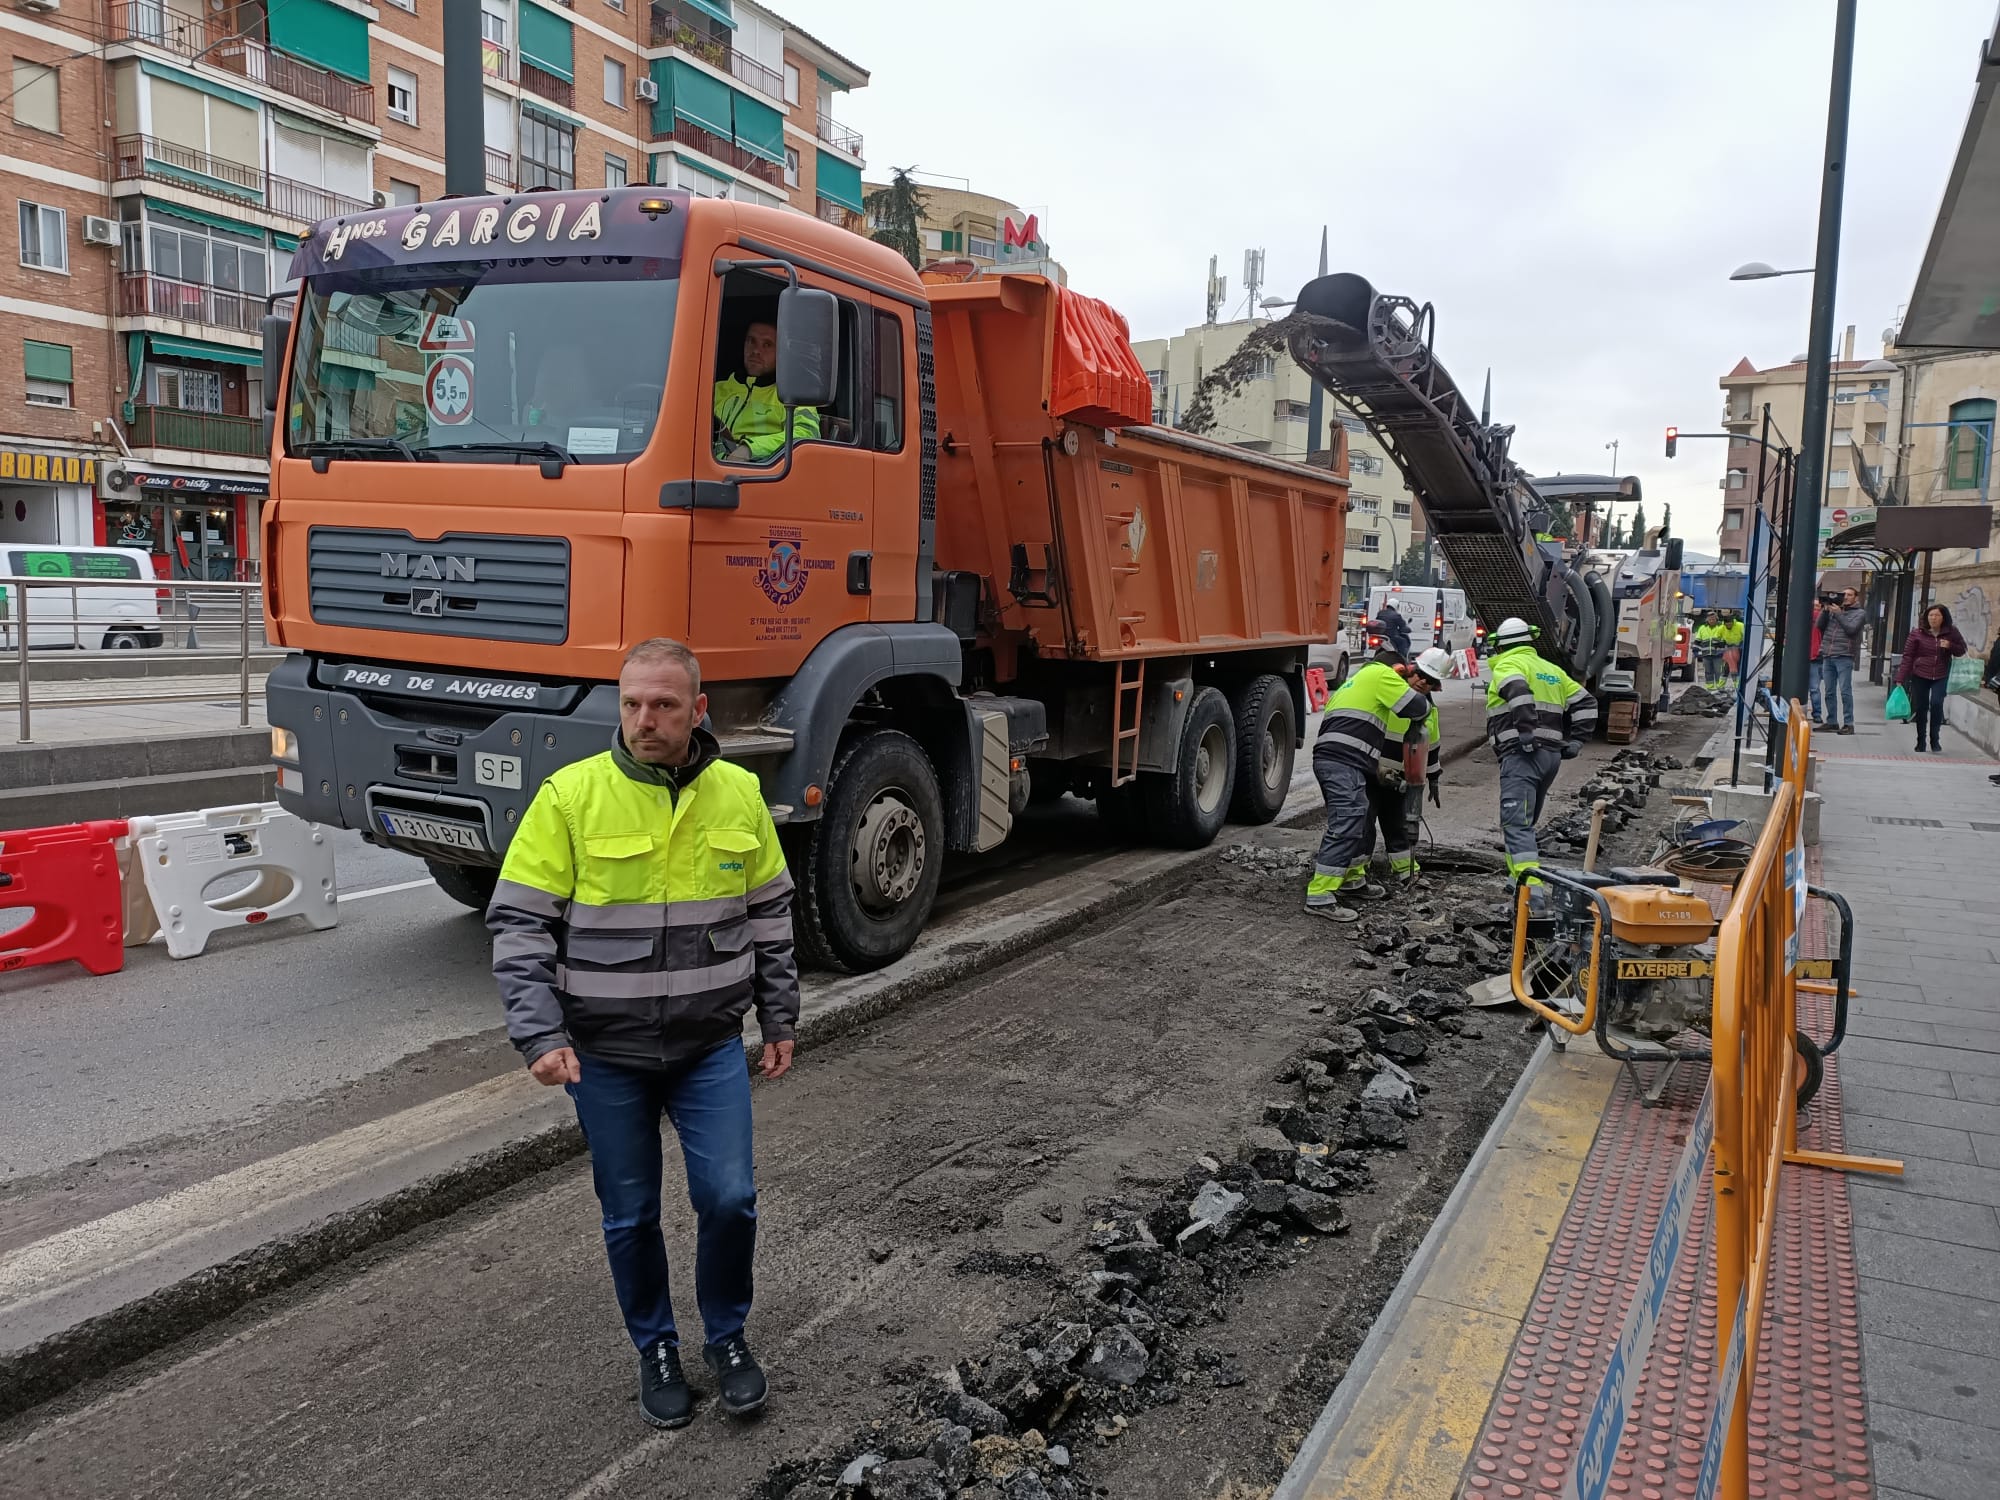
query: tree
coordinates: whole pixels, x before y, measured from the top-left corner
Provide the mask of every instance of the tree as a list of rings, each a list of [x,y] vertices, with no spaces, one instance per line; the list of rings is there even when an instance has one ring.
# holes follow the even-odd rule
[[[887,245],[905,258],[913,268],[920,268],[923,252],[921,225],[927,209],[926,196],[912,178],[914,167],[892,169],[890,185],[865,196],[863,209],[870,222],[879,226],[870,236],[875,241]]]
[[[1636,549],[1644,545],[1646,526],[1643,502],[1635,505],[1626,537],[1625,546]]]
[[[1426,584],[1430,582],[1425,570],[1424,549],[1421,543],[1413,540],[1401,560],[1393,570],[1391,582],[1408,586]]]

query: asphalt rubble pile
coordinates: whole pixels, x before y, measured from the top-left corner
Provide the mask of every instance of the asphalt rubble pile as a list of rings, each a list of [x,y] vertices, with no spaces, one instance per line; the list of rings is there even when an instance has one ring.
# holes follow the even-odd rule
[[[777,1464],[751,1493],[758,1500],[1074,1500],[1110,1493],[1089,1480],[1092,1456],[1118,1442],[1142,1415],[1201,1389],[1231,1389],[1247,1382],[1210,1331],[1228,1322],[1232,1289],[1246,1279],[1285,1270],[1321,1239],[1347,1233],[1341,1199],[1371,1187],[1374,1167],[1407,1145],[1427,1088],[1414,1074],[1449,1036],[1479,1039],[1459,989],[1468,965],[1486,964],[1501,951],[1487,931],[1512,921],[1505,907],[1447,921],[1433,904],[1406,919],[1370,921],[1362,936],[1371,960],[1390,959],[1431,987],[1372,988],[1354,1012],[1302,1046],[1279,1070],[1260,1119],[1230,1150],[1198,1156],[1179,1180],[1136,1196],[1090,1202],[1088,1235],[1067,1268],[1042,1257],[969,1256],[959,1267],[1046,1280],[1052,1288],[1045,1312],[998,1335],[991,1349],[937,1372],[906,1362],[883,1371],[902,1393],[897,1411],[867,1424],[818,1457]]]
[[[1736,702],[1732,694],[1716,692],[1695,683],[1689,686],[1671,703],[1666,712],[1676,715],[1721,717],[1732,711]]]
[[[1653,788],[1663,785],[1665,772],[1685,769],[1685,763],[1671,754],[1657,754],[1636,747],[1623,750],[1597,769],[1575,793],[1578,807],[1548,819],[1536,831],[1537,844],[1543,858],[1581,856],[1587,849],[1591,818],[1590,806],[1599,799],[1607,803],[1603,829],[1606,835],[1623,830],[1645,805]]]

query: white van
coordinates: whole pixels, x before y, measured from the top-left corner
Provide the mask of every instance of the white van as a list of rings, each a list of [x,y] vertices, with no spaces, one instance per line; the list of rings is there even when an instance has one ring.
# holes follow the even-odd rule
[[[74,580],[74,587],[32,587],[28,589],[28,644],[32,648],[130,649],[160,647],[164,638],[157,589],[150,586],[156,578],[150,554],[143,549],[16,544],[0,546],[0,562],[7,576]],[[10,585],[0,584],[0,639],[8,649],[19,649],[15,634],[18,607]]]
[[[1455,588],[1395,585],[1379,585],[1369,591],[1368,618],[1377,618],[1384,607],[1393,604],[1411,629],[1411,655],[1435,645],[1454,652],[1473,646],[1476,638],[1475,622],[1469,612],[1463,590]]]

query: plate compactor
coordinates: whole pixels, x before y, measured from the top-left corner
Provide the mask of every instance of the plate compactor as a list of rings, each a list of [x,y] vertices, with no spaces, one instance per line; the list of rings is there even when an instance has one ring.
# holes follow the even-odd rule
[[[1640,1063],[1667,1064],[1651,1082],[1637,1078],[1647,1104],[1659,1102],[1679,1062],[1708,1060],[1718,921],[1707,900],[1666,871],[1654,868],[1614,868],[1606,872],[1543,868],[1540,885],[1520,884],[1516,890],[1516,916],[1510,975],[1514,998],[1545,1021],[1558,1048],[1571,1036],[1593,1031],[1602,1050],[1628,1066]],[[1805,960],[1797,966],[1800,977],[1836,979],[1835,1032],[1825,1045],[1798,1031],[1798,1105],[1803,1108],[1821,1086],[1824,1056],[1836,1049],[1845,1033],[1852,926],[1846,902],[1836,894],[1812,889],[1809,894],[1832,901],[1840,915],[1840,956],[1833,960]]]

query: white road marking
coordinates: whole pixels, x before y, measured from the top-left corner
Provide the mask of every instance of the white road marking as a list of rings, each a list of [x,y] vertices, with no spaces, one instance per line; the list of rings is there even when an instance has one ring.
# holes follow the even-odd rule
[[[429,876],[423,878],[357,891],[339,893],[337,898],[338,902],[346,902],[421,888],[435,885],[435,881]]]

